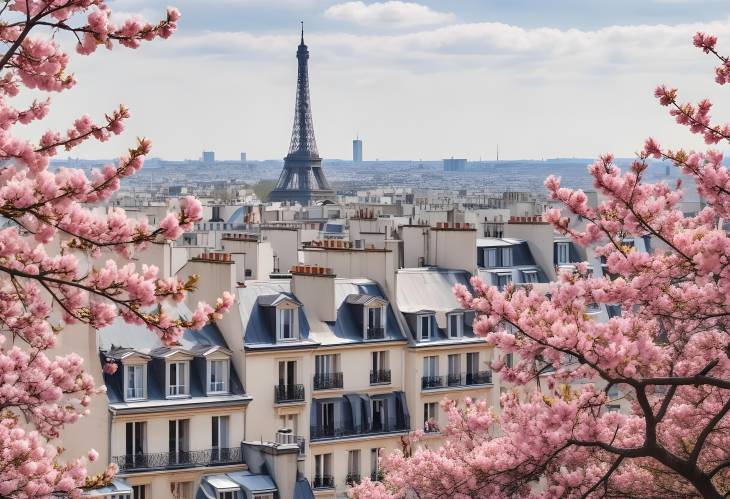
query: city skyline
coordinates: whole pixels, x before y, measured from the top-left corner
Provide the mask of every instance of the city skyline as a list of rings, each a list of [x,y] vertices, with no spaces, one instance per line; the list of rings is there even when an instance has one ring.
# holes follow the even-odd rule
[[[512,7],[490,2],[341,2],[310,0],[211,2],[203,8],[187,0],[177,3],[183,13],[178,34],[169,41],[137,54],[116,50],[108,57],[74,58],[79,86],[66,94],[55,96],[49,124],[66,129],[70,110],[89,103],[99,110],[110,110],[123,101],[132,112],[127,135],[104,144],[86,143],[73,154],[85,158],[113,158],[128,148],[130,135],[148,136],[153,142],[152,156],[174,159],[199,158],[202,150],[214,150],[218,159],[235,159],[244,150],[250,159],[281,159],[285,155],[294,102],[295,50],[300,19],[304,20],[312,56],[310,63],[315,126],[323,159],[351,158],[352,139],[358,134],[367,144],[367,160],[439,159],[451,156],[491,160],[499,143],[501,159],[536,159],[552,157],[592,157],[606,151],[629,157],[650,134],[671,146],[699,147],[702,143],[685,140],[678,126],[658,119],[663,113],[650,94],[658,82],[680,87],[689,101],[717,94],[706,72],[713,62],[696,58],[688,40],[695,30],[706,29],[720,35],[720,46],[730,42],[730,28],[708,19],[726,19],[729,9],[717,1],[648,0],[641,2],[611,2],[563,2],[548,8],[526,0]],[[118,0],[110,4],[119,14],[137,12],[151,20],[159,9],[156,1]],[[132,69],[121,75],[113,70],[120,63]],[[43,130],[30,126],[27,136],[36,138]]]

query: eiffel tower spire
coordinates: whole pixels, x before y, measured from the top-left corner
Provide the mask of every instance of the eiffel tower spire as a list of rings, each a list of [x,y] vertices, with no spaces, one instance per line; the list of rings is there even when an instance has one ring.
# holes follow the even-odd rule
[[[300,44],[297,51],[298,69],[297,86],[294,121],[288,154],[285,159],[285,164],[276,186],[269,196],[269,201],[295,201],[305,204],[321,200],[334,198],[335,194],[328,184],[321,167],[321,159],[318,153],[313,125],[309,89],[308,67],[309,51],[304,42],[304,30],[302,21]]]

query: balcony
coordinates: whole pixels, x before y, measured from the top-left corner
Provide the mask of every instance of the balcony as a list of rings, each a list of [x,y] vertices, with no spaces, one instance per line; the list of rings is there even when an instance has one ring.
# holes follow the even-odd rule
[[[444,387],[444,381],[445,381],[443,376],[422,376],[422,389],[424,390],[442,388]]]
[[[384,478],[384,472],[380,469],[377,470],[370,473],[370,479],[373,481],[382,481]]]
[[[291,385],[275,385],[275,402],[278,403],[299,402],[304,401],[305,393],[303,384],[293,384]]]
[[[450,373],[447,377],[447,382],[448,386],[459,386],[463,385],[462,379],[462,375],[457,373]]]
[[[370,370],[370,385],[377,384],[387,384],[391,383],[391,369],[385,370]]]
[[[359,484],[361,480],[361,475],[358,473],[347,473],[345,481],[346,485],[353,486]]]
[[[388,433],[406,432],[410,430],[409,422],[399,422],[393,425],[388,425],[378,421],[367,425],[345,426],[337,427],[333,425],[310,426],[310,437],[313,441],[317,440],[333,438],[345,438],[349,437],[374,435]]]
[[[324,475],[320,476],[315,476],[312,481],[312,485],[314,489],[331,488],[335,487],[334,481],[334,477],[330,475]]]
[[[315,390],[334,389],[343,388],[343,372],[334,372],[332,373],[319,373],[314,375],[313,389]]]
[[[466,373],[465,379],[466,381],[466,385],[492,384],[492,375],[491,371],[477,371],[479,372]]]
[[[118,466],[120,472],[128,472],[169,469],[238,464],[242,464],[243,460],[240,447],[230,448],[210,449],[194,451],[171,452],[140,454],[114,456],[111,461]]]
[[[370,340],[385,339],[385,329],[382,327],[368,327],[366,331],[366,339]]]

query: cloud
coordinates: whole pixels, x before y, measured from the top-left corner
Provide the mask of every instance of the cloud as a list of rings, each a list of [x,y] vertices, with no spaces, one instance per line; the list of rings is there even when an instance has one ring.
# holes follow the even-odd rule
[[[349,22],[365,26],[409,27],[435,25],[448,23],[455,20],[455,14],[433,10],[427,6],[412,2],[394,1],[378,2],[366,4],[362,1],[352,1],[338,4],[329,7],[324,13],[325,17],[335,20]]]

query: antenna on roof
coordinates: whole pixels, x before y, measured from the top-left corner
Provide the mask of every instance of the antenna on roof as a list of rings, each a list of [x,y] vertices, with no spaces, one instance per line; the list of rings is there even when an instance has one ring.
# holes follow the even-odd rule
[[[300,21],[301,25],[301,43],[303,46],[304,42],[303,36],[304,30],[303,25],[303,21]]]

